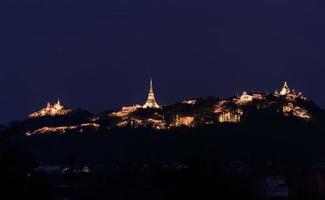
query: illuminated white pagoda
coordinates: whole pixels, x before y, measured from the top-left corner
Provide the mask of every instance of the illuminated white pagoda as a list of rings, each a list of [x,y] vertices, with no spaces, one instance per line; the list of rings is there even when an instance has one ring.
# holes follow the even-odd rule
[[[286,98],[286,99],[293,100],[299,98],[304,100],[308,100],[307,97],[306,97],[300,92],[295,91],[294,89],[290,89],[287,82],[285,82],[283,87],[280,92],[276,91],[274,94],[279,97],[280,96],[282,96]]]
[[[160,107],[157,102],[156,102],[154,93],[153,88],[153,86],[152,79],[150,79],[150,86],[149,91],[148,98],[146,102],[143,106],[143,108],[160,108]]]
[[[280,93],[280,95],[284,96],[291,93],[291,91],[289,87],[287,82],[285,81],[284,85]]]

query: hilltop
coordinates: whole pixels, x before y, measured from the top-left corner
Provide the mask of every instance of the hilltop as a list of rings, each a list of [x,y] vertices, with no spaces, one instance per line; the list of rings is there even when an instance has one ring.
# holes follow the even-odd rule
[[[85,110],[65,108],[59,101],[53,105],[49,104],[44,108],[33,113],[24,121],[10,123],[3,131],[7,135],[18,138],[38,161],[48,163],[60,163],[67,154],[74,155],[83,162],[92,163],[123,162],[164,162],[171,163],[202,159],[206,160],[235,159],[248,155],[255,161],[262,162],[268,160],[280,160],[291,163],[319,162],[323,160],[322,156],[324,152],[323,143],[325,139],[325,112],[310,99],[292,89],[285,83],[282,89],[273,93],[256,92],[248,93],[244,91],[242,95],[225,98],[211,97],[187,99],[171,105],[159,105],[155,99],[152,87],[149,91],[148,99],[143,106],[139,105],[126,106],[116,110],[93,114]]]
[[[52,106],[49,102],[46,107],[29,115],[28,119],[21,122],[10,123],[7,131],[21,135],[29,136],[49,134],[63,134],[109,133],[111,129],[130,128],[147,128],[159,131],[166,131],[176,129],[182,127],[192,128],[207,127],[217,127],[223,124],[243,124],[260,122],[272,124],[273,123],[283,123],[292,121],[296,121],[300,123],[323,127],[325,116],[324,111],[317,106],[314,102],[306,97],[301,93],[290,89],[286,82],[280,92],[276,91],[272,93],[255,92],[249,93],[245,92],[240,96],[236,96],[224,99],[215,97],[197,98],[182,101],[171,105],[161,106],[156,102],[153,91],[152,80],[150,84],[148,99],[144,106],[138,105],[126,106],[114,111],[107,111],[96,115],[84,110],[76,110],[65,108],[59,101]]]

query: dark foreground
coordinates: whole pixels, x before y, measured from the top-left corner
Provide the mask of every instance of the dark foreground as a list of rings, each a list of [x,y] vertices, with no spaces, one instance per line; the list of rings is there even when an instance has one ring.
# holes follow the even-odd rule
[[[323,142],[325,138],[324,130],[319,127],[286,122],[285,126],[281,124],[269,126],[265,124],[228,125],[217,127],[189,129],[181,129],[165,132],[158,132],[146,129],[127,129],[113,130],[108,134],[93,134],[60,136],[56,135],[28,137],[2,135],[0,149],[0,179],[1,187],[0,199],[25,199],[90,200],[141,199],[145,200],[160,199],[271,199],[316,200],[325,198],[325,167]]]
[[[48,174],[44,172],[35,172],[25,175],[2,174],[2,199],[22,199],[72,199],[84,200],[95,199],[188,199],[289,199],[324,199],[324,194],[322,182],[324,175],[324,169],[305,169],[296,172],[274,171],[266,166],[264,172],[249,172],[241,168],[239,163],[235,163],[226,169],[219,168],[217,163],[212,163],[194,162],[187,165],[178,165],[167,167],[163,167],[158,165],[132,166],[117,166],[110,168],[101,169],[100,172],[80,173],[71,171],[64,174],[60,172],[52,174]]]

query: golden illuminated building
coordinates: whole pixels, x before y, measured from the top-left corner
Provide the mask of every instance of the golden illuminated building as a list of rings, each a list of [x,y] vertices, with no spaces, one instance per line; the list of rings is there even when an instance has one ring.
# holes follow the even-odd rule
[[[238,98],[235,98],[234,101],[236,104],[242,105],[252,102],[254,100],[262,100],[266,98],[261,94],[259,93],[248,94],[245,90],[242,95]]]
[[[69,109],[65,109],[61,104],[59,99],[54,105],[52,105],[49,103],[47,103],[47,106],[39,111],[33,113],[29,115],[29,118],[33,118],[45,116],[54,116],[65,115],[73,111]]]
[[[221,113],[218,118],[218,121],[221,123],[239,123],[241,120],[241,116],[243,115],[243,111],[240,109],[235,110],[237,111],[227,111],[221,112]]]
[[[153,83],[151,78],[150,81],[150,85],[148,97],[146,102],[143,106],[143,108],[160,108],[160,107],[157,102],[156,103],[153,87]]]
[[[243,104],[253,101],[253,96],[249,95],[246,91],[244,91],[240,98],[238,99],[240,100],[237,100],[238,105],[239,104]]]
[[[287,82],[285,81],[284,85],[281,91],[280,90],[280,95],[284,96],[291,93],[291,91],[289,87]]]
[[[247,92],[244,92],[241,99],[229,100],[223,100],[219,101],[215,108],[214,107],[213,113],[216,114],[218,122],[221,123],[237,123],[241,122],[242,117],[243,113],[243,110],[239,108],[229,108],[229,104],[230,104],[234,101],[238,104],[244,104],[248,102],[252,101],[253,96],[247,94]]]
[[[304,100],[308,100],[307,99],[301,92],[297,92],[294,90],[290,89],[287,82],[285,82],[283,87],[281,91],[280,92],[276,91],[274,94],[275,96],[280,97],[284,97],[289,100],[293,100],[299,98]]]
[[[185,116],[179,117],[179,115],[176,116],[176,121],[175,126],[177,126],[178,127],[183,125],[184,126],[190,127],[194,127],[194,117],[190,116]]]

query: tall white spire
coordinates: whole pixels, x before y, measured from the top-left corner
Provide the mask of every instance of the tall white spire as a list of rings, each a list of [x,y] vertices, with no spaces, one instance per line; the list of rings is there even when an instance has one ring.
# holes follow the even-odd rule
[[[280,93],[280,95],[284,95],[282,96],[289,94],[291,91],[288,85],[287,81],[285,81],[284,85]]]
[[[152,77],[150,80],[150,86],[149,93],[153,93],[153,86]]]
[[[53,108],[57,110],[62,110],[63,108],[63,106],[62,106],[59,98],[58,97],[57,103],[53,105]]]
[[[153,82],[151,78],[150,80],[149,92],[148,97],[146,102],[143,106],[143,108],[160,108],[160,107],[157,103],[155,99],[155,97],[153,87]]]

